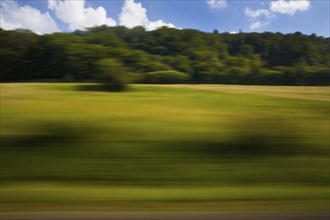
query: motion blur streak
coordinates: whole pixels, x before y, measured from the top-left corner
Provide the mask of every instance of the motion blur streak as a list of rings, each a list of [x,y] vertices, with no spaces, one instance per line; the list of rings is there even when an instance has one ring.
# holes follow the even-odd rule
[[[103,91],[80,91],[82,84],[20,84],[1,84],[1,209],[3,213],[50,211],[59,212],[157,212],[185,212],[252,211],[273,210],[280,217],[283,210],[328,210],[329,200],[329,149],[328,102],[319,97],[326,97],[327,87],[311,87],[302,97],[300,88],[287,87],[290,97],[276,96],[264,90],[276,90],[276,87],[257,87],[212,85],[174,86],[163,86],[131,85],[127,91],[122,93],[111,93]],[[240,214],[226,216],[222,219],[233,219]],[[203,219],[221,219],[211,215]],[[300,217],[313,215],[299,213]]]

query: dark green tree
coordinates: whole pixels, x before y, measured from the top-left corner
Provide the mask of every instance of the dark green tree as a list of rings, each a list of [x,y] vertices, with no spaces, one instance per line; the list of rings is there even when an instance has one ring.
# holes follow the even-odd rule
[[[125,89],[127,85],[127,75],[128,73],[126,68],[118,61],[114,59],[107,58],[101,60],[97,62],[98,72],[98,77],[97,77],[99,81],[103,86],[105,90],[110,91],[121,91]]]

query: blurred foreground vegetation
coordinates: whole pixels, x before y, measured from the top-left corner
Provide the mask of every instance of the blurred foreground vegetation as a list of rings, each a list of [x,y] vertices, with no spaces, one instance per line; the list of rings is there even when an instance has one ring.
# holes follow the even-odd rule
[[[1,83],[1,203],[3,211],[56,209],[68,211],[72,207],[94,210],[191,210],[197,211],[212,210],[286,209],[329,209],[329,118],[328,87],[283,87],[216,85],[130,85],[127,91],[120,93],[99,92],[94,84]]]
[[[330,51],[329,38],[320,37],[313,34],[309,36],[297,32],[292,34],[270,33],[240,33],[234,34],[213,32],[208,33],[187,29],[182,30],[167,28],[163,28],[153,31],[145,31],[142,26],[131,29],[123,27],[110,27],[103,26],[91,28],[85,31],[76,31],[72,33],[57,33],[39,36],[27,30],[4,31],[0,29],[0,47],[1,81],[67,81],[71,82],[92,81],[101,80],[106,82],[110,79],[115,82],[114,90],[123,85],[123,78],[127,78],[131,83],[206,83],[239,84],[283,85],[329,85],[329,67]],[[110,74],[104,75],[104,67],[113,65],[117,71],[114,76]],[[110,72],[112,68],[107,68]]]

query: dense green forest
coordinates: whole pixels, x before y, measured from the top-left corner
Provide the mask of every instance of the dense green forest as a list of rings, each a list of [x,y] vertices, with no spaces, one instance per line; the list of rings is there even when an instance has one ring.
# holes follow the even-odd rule
[[[133,28],[100,26],[81,31],[76,31],[72,33],[57,33],[45,35],[38,35],[26,30],[5,31],[0,29],[1,67],[1,82],[18,81],[39,81],[43,80],[68,81],[94,81],[100,78],[100,73],[107,71],[115,73],[116,77],[108,77],[107,80],[123,80],[133,83],[209,83],[242,84],[295,85],[329,85],[330,38],[319,37],[313,34],[308,36],[297,32],[292,34],[270,33],[239,33],[235,34],[214,32],[206,33],[190,29],[179,30],[165,27],[154,31],[147,31],[142,27]]]

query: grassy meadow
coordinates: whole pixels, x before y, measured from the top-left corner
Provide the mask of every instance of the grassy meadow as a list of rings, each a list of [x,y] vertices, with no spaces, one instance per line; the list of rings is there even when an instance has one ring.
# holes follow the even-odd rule
[[[1,202],[2,212],[32,211],[66,211],[70,210],[111,211],[198,211],[244,210],[328,210],[329,201],[329,87],[246,86],[226,85],[130,85],[126,92],[107,92],[98,90],[94,84],[72,83],[1,83]]]

